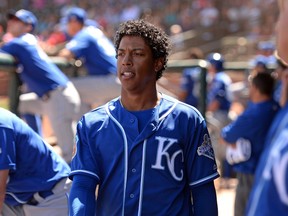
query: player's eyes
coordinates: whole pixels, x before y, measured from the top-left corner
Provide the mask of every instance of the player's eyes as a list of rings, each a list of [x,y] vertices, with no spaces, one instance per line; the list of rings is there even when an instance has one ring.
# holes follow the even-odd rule
[[[137,52],[132,54],[136,55],[134,56],[143,56],[145,54]]]
[[[119,52],[116,54],[116,58],[124,56],[124,53],[123,52]]]
[[[128,54],[127,52],[127,54],[124,52],[119,52],[116,54],[116,58],[120,57],[124,58],[122,57],[125,57],[125,55],[134,56],[138,56],[136,57],[140,56],[144,56],[144,53],[142,52],[133,52]]]

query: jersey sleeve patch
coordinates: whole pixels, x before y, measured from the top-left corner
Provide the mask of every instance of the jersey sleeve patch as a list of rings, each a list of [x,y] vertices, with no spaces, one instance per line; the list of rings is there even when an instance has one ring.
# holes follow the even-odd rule
[[[215,160],[214,153],[212,146],[211,140],[209,136],[207,135],[209,134],[204,134],[203,139],[203,143],[197,148],[197,152],[198,156],[204,156],[213,160]]]

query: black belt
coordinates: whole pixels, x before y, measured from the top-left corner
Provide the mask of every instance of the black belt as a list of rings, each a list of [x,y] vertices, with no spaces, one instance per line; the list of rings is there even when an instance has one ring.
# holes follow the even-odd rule
[[[47,190],[49,191],[44,191],[38,192],[39,196],[43,198],[44,199],[45,199],[50,196],[54,194],[52,191],[53,190]],[[32,198],[25,204],[31,205],[35,205],[35,206],[39,204],[39,203],[35,198],[33,194]]]

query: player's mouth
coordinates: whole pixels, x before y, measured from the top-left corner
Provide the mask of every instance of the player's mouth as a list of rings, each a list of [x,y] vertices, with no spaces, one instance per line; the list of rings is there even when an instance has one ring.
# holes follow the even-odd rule
[[[121,77],[124,79],[126,79],[133,78],[135,75],[136,74],[130,71],[123,71],[125,72],[121,72]]]

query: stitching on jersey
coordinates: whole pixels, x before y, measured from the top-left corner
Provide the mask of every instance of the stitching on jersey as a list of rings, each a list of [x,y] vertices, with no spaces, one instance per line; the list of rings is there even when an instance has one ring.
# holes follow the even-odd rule
[[[217,171],[216,173],[210,175],[197,181],[193,182],[188,185],[193,186],[194,186],[200,183],[213,178],[218,176],[219,175]]]
[[[123,136],[125,152],[124,151],[125,161],[124,174],[125,172],[124,179],[123,198],[122,215],[124,216],[125,197],[126,191],[127,179],[128,161],[128,144],[126,135],[124,130],[120,123],[114,118],[110,112],[109,108],[109,104],[108,102],[105,106],[105,109],[107,113],[108,117],[110,117],[114,123],[118,126],[121,131]]]
[[[159,118],[159,122],[160,121],[170,114],[175,108],[178,103],[179,102],[175,102],[171,108]]]
[[[99,182],[100,180],[100,179],[98,175],[92,172],[85,170],[75,170],[71,172],[70,175],[73,175],[75,173],[82,173],[89,174],[97,178]]]
[[[21,200],[17,198],[17,196],[10,192],[6,192],[6,194],[8,194],[14,198],[18,203],[25,204],[26,202]]]
[[[147,139],[145,139],[143,144],[142,155],[143,155],[142,160],[141,176],[140,189],[140,193],[138,209],[138,216],[141,216],[142,210],[143,194],[144,183],[145,169],[146,153],[146,149]]]

